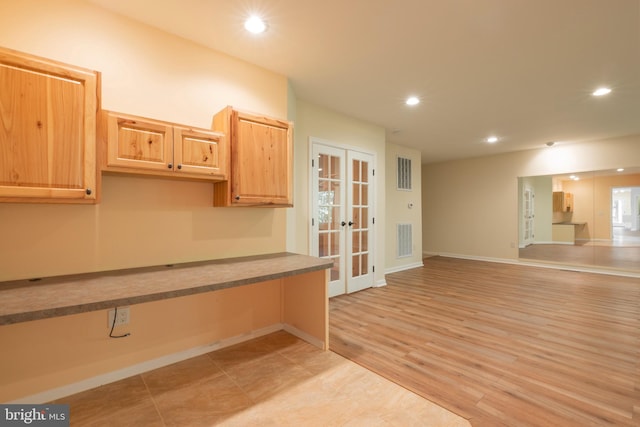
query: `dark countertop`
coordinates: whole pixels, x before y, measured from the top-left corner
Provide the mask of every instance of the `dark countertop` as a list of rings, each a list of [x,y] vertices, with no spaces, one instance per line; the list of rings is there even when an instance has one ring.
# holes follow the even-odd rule
[[[141,303],[230,288],[329,268],[334,264],[329,260],[290,253],[276,253],[255,256],[204,261],[171,265],[137,268],[45,278],[41,279],[0,282],[0,325],[4,325]]]

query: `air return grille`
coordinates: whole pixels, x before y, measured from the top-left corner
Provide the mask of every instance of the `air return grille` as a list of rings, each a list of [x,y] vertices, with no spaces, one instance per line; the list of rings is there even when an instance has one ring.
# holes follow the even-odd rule
[[[400,258],[405,257],[409,257],[413,255],[412,250],[412,224],[397,224],[397,257]]]

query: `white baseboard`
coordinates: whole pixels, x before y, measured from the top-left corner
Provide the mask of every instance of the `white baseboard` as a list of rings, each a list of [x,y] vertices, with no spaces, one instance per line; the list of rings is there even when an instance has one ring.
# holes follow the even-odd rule
[[[420,268],[424,266],[423,262],[422,261],[398,267],[393,267],[385,270],[385,274],[389,274],[406,270],[416,268]]]
[[[374,285],[373,287],[383,287],[387,285],[386,280],[384,279],[380,280],[378,280]]]
[[[499,258],[489,257],[483,257],[479,256],[467,255],[448,253],[424,253],[425,257],[434,256],[439,256],[453,258],[474,260],[492,262],[498,263],[519,264],[518,260],[510,259]]]
[[[287,329],[284,324],[278,323],[255,331],[221,340],[208,344],[157,358],[93,377],[74,383],[15,400],[7,403],[14,404],[41,404],[104,385],[175,363],[246,341],[266,335],[280,330]],[[307,338],[300,336],[296,333],[291,333],[307,341]]]
[[[538,262],[530,260],[510,259],[484,257],[446,253],[433,253],[425,252],[424,257],[434,256],[438,256],[454,258],[501,263],[538,267],[562,270],[610,275],[636,278],[640,278],[640,273],[636,272],[616,270],[599,267],[593,267],[579,266],[542,262]]]

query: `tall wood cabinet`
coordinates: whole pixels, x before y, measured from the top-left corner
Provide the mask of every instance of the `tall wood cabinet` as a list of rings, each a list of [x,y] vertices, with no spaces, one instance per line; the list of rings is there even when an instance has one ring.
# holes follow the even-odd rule
[[[249,206],[288,207],[293,206],[292,189],[293,151],[293,142],[292,138],[293,124],[287,121],[239,111],[231,107],[227,107],[213,117],[213,128],[226,134],[229,140],[231,152],[230,180],[214,184],[214,206]]]
[[[224,180],[228,178],[228,147],[225,135],[218,132],[113,112],[104,112],[101,121],[102,150],[107,152],[101,156],[104,163],[103,169],[109,171],[145,174],[165,176],[215,180]]]
[[[0,202],[46,202],[95,203],[97,190],[96,159],[96,116],[99,105],[99,73],[94,71],[6,49],[0,47]]]

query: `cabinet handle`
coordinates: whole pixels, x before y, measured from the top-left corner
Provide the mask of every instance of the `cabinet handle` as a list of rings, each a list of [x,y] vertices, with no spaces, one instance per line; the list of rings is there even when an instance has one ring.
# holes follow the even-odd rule
[[[93,194],[92,193],[92,190],[89,188],[86,189],[86,194],[89,195]]]
[[[177,169],[182,169],[182,165],[180,164],[178,164],[177,167]]]

